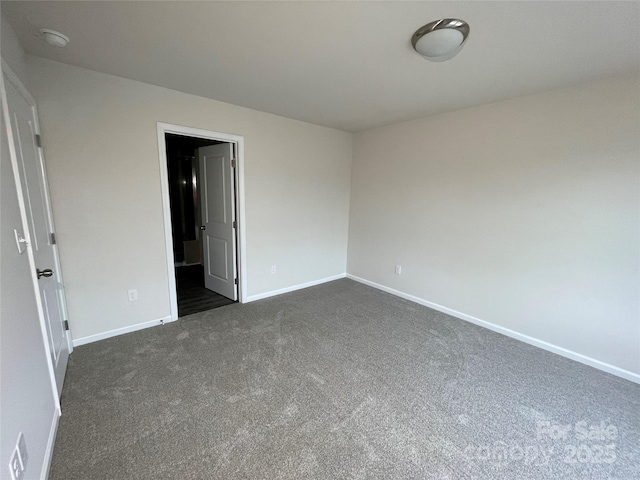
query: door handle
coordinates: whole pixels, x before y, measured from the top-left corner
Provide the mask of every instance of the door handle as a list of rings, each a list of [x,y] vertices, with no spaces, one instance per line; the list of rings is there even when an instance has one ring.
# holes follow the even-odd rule
[[[39,279],[44,276],[45,277],[51,277],[53,274],[54,273],[52,269],[45,269],[41,271],[42,270],[37,269],[37,275],[38,279]]]
[[[201,231],[202,231],[206,230],[206,226],[204,225],[202,225],[199,227]]]

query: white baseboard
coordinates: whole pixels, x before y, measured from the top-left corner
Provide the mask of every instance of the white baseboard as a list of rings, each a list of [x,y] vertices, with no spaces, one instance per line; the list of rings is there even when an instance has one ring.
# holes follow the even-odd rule
[[[250,296],[246,298],[244,303],[247,303],[262,299],[298,290],[343,278],[347,276],[346,272],[333,276],[305,283],[263,293]]]
[[[640,384],[640,374],[635,373],[561,347],[515,331],[449,308],[397,290],[347,273],[346,277],[358,282],[439,311],[488,329],[523,342],[593,367],[631,381]]]
[[[167,316],[160,319],[145,322],[116,329],[101,333],[75,339],[73,339],[73,346],[75,347],[120,335],[140,330],[167,323],[172,322],[171,316]]]
[[[60,414],[60,411],[56,407],[52,421],[50,432],[47,443],[45,451],[44,459],[40,476],[40,480],[47,480],[49,475],[55,441]]]

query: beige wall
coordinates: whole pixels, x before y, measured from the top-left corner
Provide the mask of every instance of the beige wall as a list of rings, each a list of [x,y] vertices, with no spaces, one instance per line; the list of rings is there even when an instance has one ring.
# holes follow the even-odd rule
[[[34,57],[29,57],[30,82],[39,107],[54,211],[73,333],[76,339],[169,316],[168,284],[160,184],[156,121],[245,136],[246,229],[249,297],[345,273],[346,268],[352,135],[277,116]],[[138,288],[139,302],[127,302],[127,289]],[[277,274],[271,276],[270,265],[277,265]]]
[[[357,134],[354,141],[348,273],[601,361],[640,374],[639,195],[640,120],[639,77],[627,76],[450,113]],[[402,276],[393,275],[395,264],[402,265]]]

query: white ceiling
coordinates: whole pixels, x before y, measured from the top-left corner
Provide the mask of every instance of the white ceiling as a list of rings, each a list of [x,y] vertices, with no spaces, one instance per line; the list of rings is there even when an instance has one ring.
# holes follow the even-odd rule
[[[154,1],[106,2],[2,1],[2,7],[28,53],[58,61],[346,131],[358,131],[392,123],[570,85],[613,74],[640,70],[640,2],[398,2],[170,2]],[[411,49],[410,37],[421,25],[443,17],[461,18],[470,24],[470,38],[458,57],[443,63],[427,62]],[[65,50],[49,46],[34,35],[41,26],[58,30],[72,38]]]

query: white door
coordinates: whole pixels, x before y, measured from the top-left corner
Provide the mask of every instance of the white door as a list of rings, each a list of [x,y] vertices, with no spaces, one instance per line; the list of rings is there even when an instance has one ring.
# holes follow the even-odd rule
[[[205,287],[233,300],[237,300],[236,267],[235,210],[235,192],[234,169],[232,165],[233,146],[230,142],[216,145],[199,148],[201,225],[205,279]]]
[[[29,236],[37,269],[39,293],[41,298],[42,310],[49,340],[53,366],[59,395],[62,389],[71,344],[66,322],[67,318],[65,300],[59,261],[53,235],[54,229],[42,150],[38,145],[39,134],[36,111],[32,100],[25,97],[12,81],[5,74],[4,81],[20,179],[26,208]]]

